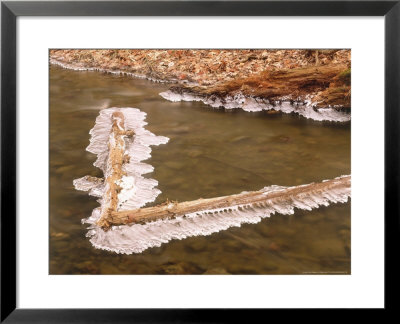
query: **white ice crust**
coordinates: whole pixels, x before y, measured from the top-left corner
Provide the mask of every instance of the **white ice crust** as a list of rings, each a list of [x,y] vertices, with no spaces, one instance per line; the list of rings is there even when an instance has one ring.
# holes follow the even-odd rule
[[[183,215],[173,219],[160,220],[144,224],[140,224],[117,226],[106,232],[94,226],[88,233],[91,243],[97,248],[124,254],[140,253],[149,248],[158,247],[174,239],[179,240],[194,236],[206,236],[233,227],[239,227],[243,224],[255,224],[268,217],[276,213],[284,215],[289,215],[294,213],[295,208],[306,210],[311,210],[320,206],[327,206],[332,203],[346,203],[351,193],[350,188],[343,189],[332,189],[321,192],[312,192],[307,195],[302,195],[301,199],[297,198],[293,198],[290,202],[266,203],[261,203],[250,205],[242,205],[227,209],[204,210],[200,212]],[[274,186],[263,188],[266,193],[283,190],[286,187]],[[100,209],[95,209],[92,214],[90,223],[92,223],[100,217]]]
[[[111,131],[112,123],[112,114],[117,111],[123,113],[125,121],[124,130],[134,130],[134,137],[129,137],[125,136],[123,149],[126,155],[130,156],[129,162],[124,164],[122,168],[126,175],[121,178],[117,183],[122,189],[118,195],[118,211],[137,209],[150,202],[153,202],[161,191],[155,188],[159,184],[156,180],[148,178],[142,176],[154,170],[152,166],[143,162],[151,157],[151,145],[158,145],[167,143],[169,139],[167,137],[157,136],[143,127],[148,124],[144,121],[147,114],[135,108],[110,108],[101,110],[94,127],[90,130],[91,140],[86,150],[97,155],[97,159],[93,164],[104,172],[104,178],[107,178],[111,172],[108,160],[109,151],[108,146],[114,139]],[[104,209],[108,208],[109,202],[103,193],[107,192],[107,184],[105,185],[103,179],[86,176],[73,181],[74,186],[78,190],[88,191],[90,195],[100,197],[99,201],[100,207],[96,208],[90,217],[82,221],[91,225],[89,233],[92,243],[107,234],[96,223]]]
[[[248,112],[257,112],[265,110],[272,110],[272,109],[286,113],[295,113],[307,118],[319,121],[328,121],[345,122],[350,121],[351,115],[349,114],[330,107],[316,109],[311,103],[309,99],[301,103],[297,102],[294,103],[288,100],[283,100],[273,104],[267,100],[251,97],[247,97],[241,94],[219,98],[215,96],[208,96],[198,95],[191,93],[179,93],[169,90],[159,94],[163,97],[163,98],[172,102],[187,101],[200,101],[214,108],[237,109],[242,109]]]

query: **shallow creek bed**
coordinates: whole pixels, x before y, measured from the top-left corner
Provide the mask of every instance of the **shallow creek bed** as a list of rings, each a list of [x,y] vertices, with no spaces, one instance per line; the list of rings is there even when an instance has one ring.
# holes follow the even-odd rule
[[[51,144],[59,143],[60,135],[67,135],[65,126],[58,128],[59,135],[53,132],[59,123],[57,119],[62,116],[66,125],[72,126],[71,122],[84,117],[86,133],[98,113],[100,93],[106,84],[113,85],[105,90],[111,100],[104,105],[124,107],[133,105],[138,106],[149,114],[149,129],[158,134],[166,135],[150,137],[165,144],[168,136],[170,143],[157,147],[147,165],[139,160],[131,161],[122,154],[122,160],[116,164],[129,164],[136,163],[130,172],[134,169],[137,177],[146,189],[148,185],[154,186],[149,192],[145,190],[150,208],[157,208],[149,203],[156,198],[154,205],[161,204],[159,208],[177,208],[175,200],[192,202],[201,197],[206,198],[218,197],[226,195],[231,196],[242,191],[256,191],[263,187],[271,187],[266,192],[275,193],[286,189],[270,185],[296,186],[328,179],[333,179],[339,175],[349,173],[349,135],[349,125],[326,124],[322,125],[317,122],[308,122],[300,117],[267,115],[263,114],[249,116],[244,113],[228,114],[210,110],[198,103],[168,103],[158,96],[162,86],[152,87],[151,93],[144,95],[148,82],[131,80],[129,78],[109,75],[104,75],[95,81],[93,74],[85,72],[69,85],[71,98],[75,96],[70,103],[60,101],[62,95],[57,87],[68,81],[74,72],[52,69],[52,76],[55,81],[51,90],[51,118],[56,120],[51,126]],[[139,255],[151,262],[139,265],[135,255],[122,257],[122,264],[118,266],[118,270],[112,270],[105,265],[106,261],[112,259],[112,255],[102,255],[103,261],[94,261],[100,257],[91,255],[89,263],[82,263],[77,267],[68,268],[66,272],[79,273],[91,272],[110,273],[201,273],[205,272],[254,273],[298,273],[312,269],[323,268],[333,263],[335,269],[348,269],[349,257],[347,248],[349,244],[348,225],[339,225],[337,241],[344,245],[342,253],[331,235],[325,236],[325,240],[329,238],[324,256],[310,247],[321,243],[322,237],[315,236],[316,242],[302,244],[309,252],[303,254],[303,261],[299,261],[295,251],[293,238],[284,243],[285,235],[273,234],[272,239],[268,231],[279,229],[287,232],[295,229],[295,224],[285,224],[286,216],[273,216],[268,224],[261,220],[262,216],[255,214],[253,206],[244,214],[256,216],[252,221],[237,222],[238,225],[229,225],[230,229],[202,238],[195,235],[208,235],[214,232],[194,233],[195,237],[159,245],[175,238],[182,238],[192,236],[188,234],[193,228],[185,232],[150,240],[150,245],[138,230],[134,233],[128,233],[135,226],[143,226],[143,220],[140,224],[119,226],[118,223],[112,225],[109,230],[102,229],[103,224],[91,229],[90,236],[95,237],[93,230],[106,235],[99,240],[110,240],[102,248],[110,243],[115,244],[114,237],[106,238],[108,234],[121,230],[122,235],[140,238],[140,244],[132,247],[132,242],[123,243],[116,252],[128,253],[146,251]],[[328,207],[322,214],[313,212],[309,216],[299,211],[293,217],[298,216],[297,225],[311,216],[316,228],[327,227],[319,222],[328,216],[330,225],[342,223],[349,224],[349,213],[340,211],[336,220],[332,213],[342,209],[335,207]],[[63,271],[58,264],[58,255],[64,255],[65,248],[59,248],[63,239],[70,235],[58,225],[53,215],[51,222],[51,252],[57,252],[51,267],[56,274]],[[51,184],[58,180],[67,178],[71,172],[62,167],[65,162],[56,162],[59,166],[54,169],[55,163],[62,150],[69,147],[72,151],[74,146],[68,139],[68,134],[64,140],[65,146],[53,145]],[[73,176],[85,174],[93,174],[93,176],[85,178],[93,194],[105,183],[99,179],[104,175],[92,173],[88,163],[83,172],[81,167],[72,171]],[[255,258],[254,264],[241,269],[236,266],[255,251],[263,251],[270,256],[268,261]],[[350,177],[343,177],[332,181],[344,190],[336,199],[340,202],[346,201],[349,195]],[[145,222],[144,226],[157,223],[167,227],[166,222],[180,221],[181,214],[177,213],[171,217]],[[128,195],[130,180],[120,178],[117,182],[119,186],[119,194]],[[229,244],[237,245],[236,251],[244,250],[244,254],[234,261],[231,255],[233,251]],[[157,261],[150,261],[149,257],[154,254],[165,253],[161,251],[169,251],[167,259],[161,258]],[[128,213],[143,206],[143,202],[129,205],[123,212]],[[142,175],[153,171],[152,177],[158,180],[160,190],[154,188],[158,182]],[[222,258],[211,258],[209,252],[219,246],[217,254]],[[241,207],[225,211],[225,213],[235,213],[243,215]],[[98,83],[90,90],[83,86],[88,81]],[[135,137],[127,128],[127,133],[119,135],[126,136],[125,141]],[[223,208],[209,217],[222,215],[227,206],[219,206]],[[176,177],[186,177],[178,186],[176,191]],[[243,225],[235,231],[233,227],[245,223],[260,223],[256,225]],[[77,159],[69,158],[69,163],[82,164]],[[194,250],[202,251],[203,256],[193,254]],[[184,123],[180,115],[186,115],[189,119]],[[329,200],[335,201],[331,195],[323,204],[327,205]],[[82,210],[82,217],[84,211],[88,212],[88,203]],[[188,120],[192,121],[192,127],[186,127]],[[189,193],[185,188],[186,184],[192,187]],[[219,182],[224,184],[225,189],[219,189]],[[310,170],[301,167],[302,163],[309,166]],[[79,196],[80,204],[85,204],[82,196]],[[90,250],[85,249],[84,255],[90,255]],[[79,146],[83,146],[85,141],[81,138]],[[59,74],[64,74],[62,79],[56,79]],[[148,151],[143,146],[138,152]],[[276,217],[283,219],[276,224]],[[80,130],[79,134],[83,137],[85,132]],[[306,149],[309,145],[315,152]],[[90,157],[86,156],[84,160],[91,161]],[[169,175],[164,173],[166,169],[170,170]],[[301,147],[302,140],[307,146]],[[56,197],[57,193],[52,193],[52,198]],[[281,214],[286,214],[280,206]],[[267,207],[259,205],[260,210]],[[229,257],[233,264],[229,266]],[[153,249],[145,250],[152,245]],[[331,149],[339,147],[335,152]],[[163,193],[156,199],[160,191]],[[210,209],[202,210],[210,213]],[[57,168],[62,170],[54,173]],[[264,128],[264,134],[259,132]],[[268,226],[267,232],[262,233]],[[153,247],[160,246],[161,250]],[[207,262],[206,254],[210,257]],[[89,108],[93,104],[93,111]],[[312,173],[318,169],[322,171]],[[168,114],[164,109],[169,109]],[[224,153],[220,148],[225,148]],[[253,153],[253,157],[247,155]],[[288,154],[287,158],[282,154]],[[103,162],[107,158],[103,156]],[[69,207],[65,210],[73,210]],[[225,175],[221,174],[224,169]],[[97,179],[91,177],[96,175]],[[254,233],[249,235],[249,231]]]

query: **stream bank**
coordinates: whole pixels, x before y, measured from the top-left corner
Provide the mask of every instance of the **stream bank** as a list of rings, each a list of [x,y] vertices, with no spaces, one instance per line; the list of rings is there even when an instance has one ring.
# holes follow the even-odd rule
[[[255,111],[268,110],[272,112],[297,113],[307,118],[342,122],[350,120],[351,98],[351,83],[350,50],[50,50],[50,63],[74,70],[92,70],[117,74],[124,74],[139,78],[144,78],[155,81],[174,83],[169,90],[160,94],[166,99],[173,101],[200,101],[216,108],[222,107],[227,109],[240,108],[246,111]]]

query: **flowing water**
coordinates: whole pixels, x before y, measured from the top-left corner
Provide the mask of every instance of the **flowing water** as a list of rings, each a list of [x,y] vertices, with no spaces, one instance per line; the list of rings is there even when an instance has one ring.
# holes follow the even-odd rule
[[[211,108],[199,102],[168,102],[158,94],[168,89],[168,85],[122,76],[90,72],[78,72],[50,66],[50,274],[263,274],[350,273],[350,203],[333,205],[308,212],[297,210],[293,216],[275,215],[256,224],[247,224],[211,235],[171,241],[156,248],[151,248],[140,254],[122,255],[95,249],[86,237],[87,225],[81,225],[81,219],[88,217],[98,204],[95,198],[74,189],[71,181],[86,175],[102,177],[102,171],[93,166],[96,156],[84,150],[89,143],[89,131],[93,126],[100,109],[111,107],[135,107],[147,113],[147,129],[155,134],[170,138],[168,144],[152,147],[152,157],[145,161],[156,169],[146,177],[157,179],[161,192],[154,204],[163,202],[167,199],[182,201],[233,194],[243,191],[256,190],[272,185],[293,186],[331,178],[350,173],[350,123],[317,122],[297,115],[283,114],[272,114],[265,112],[251,113],[240,110],[227,111]]]

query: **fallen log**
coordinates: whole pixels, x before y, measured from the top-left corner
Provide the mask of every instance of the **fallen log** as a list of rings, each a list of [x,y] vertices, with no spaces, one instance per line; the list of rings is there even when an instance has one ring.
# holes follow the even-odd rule
[[[312,209],[308,204],[315,205],[326,205],[326,201],[337,202],[334,192],[349,191],[351,186],[351,176],[349,175],[317,183],[284,188],[270,191],[264,189],[259,191],[245,192],[238,194],[227,196],[183,202],[167,202],[157,206],[127,211],[120,211],[112,210],[108,215],[107,222],[107,226],[129,224],[134,223],[139,224],[164,219],[170,219],[189,214],[205,212],[214,212],[222,210],[228,211],[233,208],[246,208],[246,206],[265,207],[286,203],[294,205],[304,209]],[[319,202],[312,201],[314,195],[318,199],[326,199]]]
[[[108,144],[109,150],[109,154],[107,162],[107,166],[105,182],[105,193],[103,197],[104,201],[100,219],[96,222],[100,226],[106,228],[110,226],[108,222],[111,213],[117,211],[118,203],[118,193],[122,190],[118,183],[125,174],[122,169],[123,164],[129,159],[129,156],[125,154],[125,137],[133,135],[133,131],[126,131],[124,125],[125,120],[123,113],[117,111],[112,113],[112,126]]]

